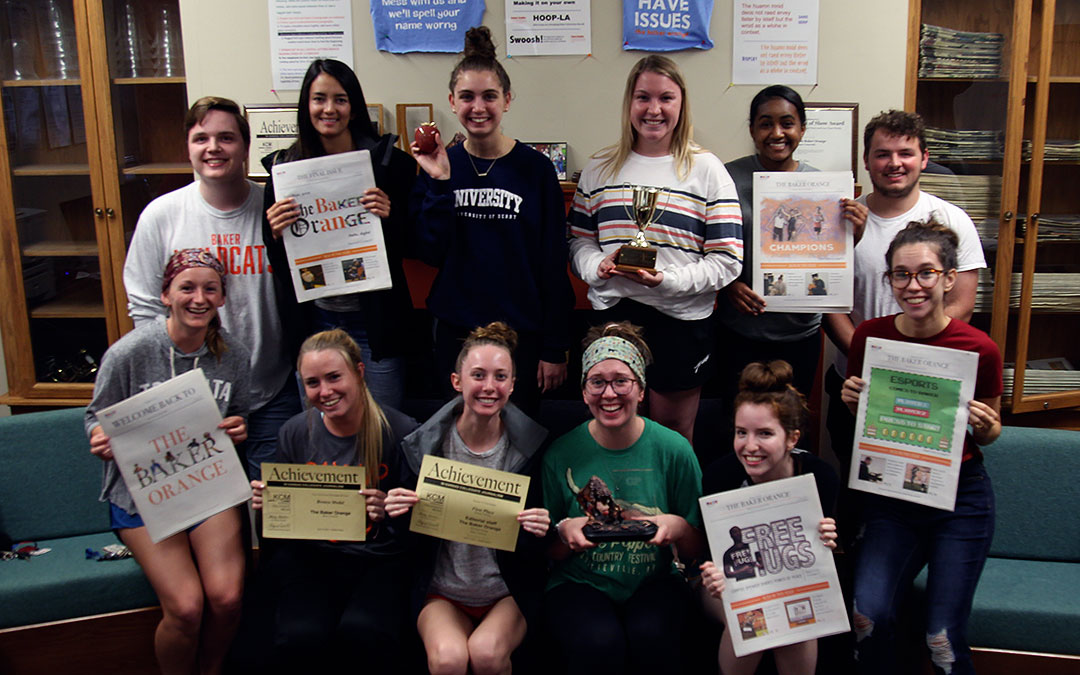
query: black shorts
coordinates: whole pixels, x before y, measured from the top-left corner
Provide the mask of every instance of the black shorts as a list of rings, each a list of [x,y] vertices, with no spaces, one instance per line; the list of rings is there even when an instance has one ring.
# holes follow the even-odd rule
[[[647,387],[659,391],[687,391],[701,386],[710,378],[713,369],[714,323],[711,317],[695,320],[682,320],[671,317],[650,306],[625,298],[611,308],[594,312],[592,325],[625,320],[644,329],[644,340],[652,352],[654,363],[646,369]]]

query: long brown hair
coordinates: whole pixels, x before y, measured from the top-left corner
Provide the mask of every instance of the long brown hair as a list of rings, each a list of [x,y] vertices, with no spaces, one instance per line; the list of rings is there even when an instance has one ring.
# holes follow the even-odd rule
[[[356,434],[357,462],[364,466],[367,479],[366,483],[368,487],[377,487],[379,480],[379,467],[382,457],[384,435],[389,428],[389,423],[384,413],[373,397],[358,369],[362,361],[361,348],[343,329],[333,329],[314,334],[306,339],[301,346],[297,362],[297,371],[300,372],[303,359],[306,354],[321,351],[334,351],[341,355],[349,368],[357,375],[363,403],[359,428]]]

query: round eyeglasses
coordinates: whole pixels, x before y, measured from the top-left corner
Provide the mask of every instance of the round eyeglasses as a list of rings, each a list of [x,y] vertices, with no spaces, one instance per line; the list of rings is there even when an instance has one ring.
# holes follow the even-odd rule
[[[585,384],[585,389],[588,394],[593,395],[602,395],[610,385],[616,395],[624,395],[629,394],[637,380],[632,378],[616,378],[612,380],[608,380],[598,377],[591,377],[586,379]]]
[[[925,289],[935,286],[941,275],[945,274],[945,270],[930,268],[926,268],[914,272],[903,270],[890,270],[884,273],[886,278],[894,288],[900,289],[905,288],[910,284],[910,280],[914,277],[919,286]]]

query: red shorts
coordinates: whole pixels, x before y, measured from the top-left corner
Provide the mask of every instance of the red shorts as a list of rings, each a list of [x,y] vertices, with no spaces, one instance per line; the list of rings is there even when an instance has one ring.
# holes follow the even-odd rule
[[[481,621],[488,612],[494,607],[495,603],[478,606],[465,605],[460,602],[438,594],[431,593],[427,595],[427,601],[438,599],[446,601],[464,613],[472,619],[477,622]]]

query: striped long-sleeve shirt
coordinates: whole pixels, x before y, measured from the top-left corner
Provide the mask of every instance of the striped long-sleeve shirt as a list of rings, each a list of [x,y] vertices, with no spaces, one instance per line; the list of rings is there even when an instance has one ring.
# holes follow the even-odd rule
[[[743,252],[741,211],[735,186],[720,160],[710,153],[704,152],[694,155],[694,165],[687,179],[681,180],[676,176],[673,156],[647,157],[632,153],[617,175],[604,181],[600,176],[600,160],[594,159],[582,170],[569,219],[570,248],[574,272],[590,286],[588,297],[594,309],[611,308],[624,296],[651,306],[675,318],[686,320],[706,318],[712,314],[717,291],[740,276]],[[664,274],[660,285],[651,288],[624,278],[601,279],[597,271],[602,260],[637,235],[637,228],[629,213],[632,197],[629,184],[661,188],[655,221],[645,232],[649,243],[658,249],[656,269]]]

